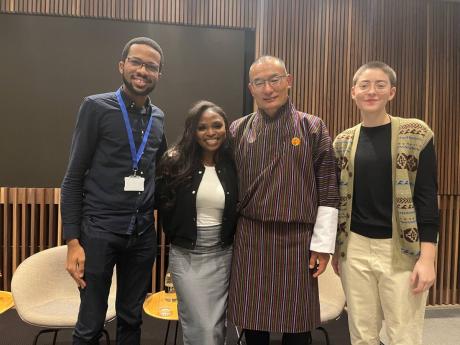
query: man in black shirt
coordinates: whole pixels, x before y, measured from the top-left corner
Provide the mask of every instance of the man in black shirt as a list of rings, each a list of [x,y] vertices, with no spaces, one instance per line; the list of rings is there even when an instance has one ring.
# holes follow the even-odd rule
[[[80,288],[81,306],[73,337],[73,344],[97,344],[103,329],[113,269],[116,264],[117,271],[117,344],[139,344],[142,319],[142,304],[148,289],[149,277],[156,253],[156,245],[153,213],[156,163],[166,149],[166,143],[163,129],[164,113],[151,103],[148,94],[153,91],[160,77],[163,60],[163,54],[160,46],[150,38],[140,37],[127,42],[118,66],[124,84],[117,91],[86,97],[80,108],[73,137],[68,168],[62,184],[61,203],[64,237],[68,246],[67,269]]]

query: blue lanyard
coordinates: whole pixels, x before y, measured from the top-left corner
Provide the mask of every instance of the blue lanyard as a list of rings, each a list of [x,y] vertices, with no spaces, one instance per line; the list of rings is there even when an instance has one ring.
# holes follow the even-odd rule
[[[127,131],[131,154],[132,159],[132,163],[134,174],[135,175],[138,168],[138,164],[144,152],[151,128],[153,120],[153,116],[150,116],[150,118],[140,146],[137,152],[136,151],[131,124],[130,123],[127,110],[124,102],[121,96],[120,88],[116,92],[117,99],[120,106],[122,112],[125,125]]]

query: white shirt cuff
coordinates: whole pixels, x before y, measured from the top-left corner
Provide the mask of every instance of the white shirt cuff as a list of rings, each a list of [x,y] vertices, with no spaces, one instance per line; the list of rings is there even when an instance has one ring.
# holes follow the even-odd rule
[[[319,206],[310,246],[310,250],[321,253],[328,253],[333,254],[335,250],[336,237],[338,220],[338,209],[331,207]]]

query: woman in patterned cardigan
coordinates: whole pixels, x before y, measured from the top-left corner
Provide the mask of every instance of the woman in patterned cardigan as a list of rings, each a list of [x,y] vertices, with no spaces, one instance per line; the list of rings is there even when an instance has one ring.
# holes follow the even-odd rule
[[[380,345],[379,333],[385,318],[386,329],[391,345],[421,345],[424,314],[428,291],[435,281],[435,270],[434,265],[438,228],[436,160],[431,129],[421,120],[390,116],[386,110],[386,104],[394,98],[396,91],[396,75],[393,69],[381,61],[373,61],[360,67],[353,78],[352,97],[360,111],[362,122],[338,135],[333,143],[340,170],[340,197],[339,222],[336,251],[333,260],[333,268],[341,277],[347,299],[351,340],[353,345]]]

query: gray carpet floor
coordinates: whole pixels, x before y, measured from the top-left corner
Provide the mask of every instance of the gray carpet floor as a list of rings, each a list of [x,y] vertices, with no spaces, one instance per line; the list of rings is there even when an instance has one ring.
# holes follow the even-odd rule
[[[22,322],[13,308],[0,315],[0,345],[32,345],[34,337],[40,329]],[[164,339],[167,327],[167,321],[155,319],[144,314],[144,322],[142,328],[142,340],[141,345],[163,345]],[[350,345],[348,331],[348,327],[346,313],[339,320],[331,322],[324,327],[328,330],[331,345]],[[71,330],[63,330],[59,332],[56,345],[71,345]],[[316,330],[312,333],[313,345],[325,345],[326,343],[324,336],[320,331]],[[227,345],[232,345],[236,344],[237,337],[234,326],[228,327],[227,341]],[[45,345],[52,344],[53,334],[45,334],[40,337],[38,345]],[[115,321],[106,326],[114,345],[115,325]],[[281,344],[281,334],[273,334],[271,338],[271,344]],[[174,344],[174,329],[175,325],[173,322],[169,335],[167,344]],[[183,345],[179,326],[177,341],[177,345]]]
[[[438,308],[429,308],[426,313],[423,345],[460,345],[460,308],[444,307]],[[39,328],[26,324],[20,320],[15,310],[13,309],[0,315],[0,345],[32,345],[35,336]],[[141,345],[163,345],[167,326],[167,321],[154,319],[144,314],[144,323],[142,327],[142,340]],[[331,345],[350,345],[348,329],[347,317],[345,313],[339,320],[330,323],[324,326],[328,332]],[[71,330],[62,330],[58,337],[57,345],[71,345]],[[317,330],[312,333],[313,345],[324,345],[326,344],[323,334]],[[227,341],[227,345],[232,345],[236,344],[237,337],[234,326],[230,326],[228,330]],[[45,334],[40,338],[39,345],[52,344],[52,334]],[[114,345],[115,326],[115,322],[108,324],[107,329]],[[271,341],[272,345],[281,344],[281,334],[273,334]],[[173,322],[169,335],[167,344],[174,344],[174,329],[175,325]],[[182,345],[180,327],[179,327],[177,344]]]

